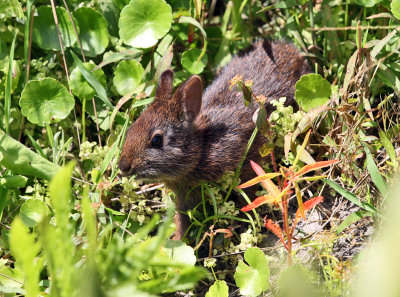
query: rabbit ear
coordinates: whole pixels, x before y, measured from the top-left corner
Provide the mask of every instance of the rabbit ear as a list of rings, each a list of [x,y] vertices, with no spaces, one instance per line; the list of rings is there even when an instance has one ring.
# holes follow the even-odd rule
[[[173,77],[173,73],[172,71],[168,69],[161,74],[159,78],[158,84],[155,97],[156,97],[156,100],[168,100],[172,97]]]
[[[194,120],[196,118],[200,111],[202,103],[202,94],[203,88],[201,79],[198,75],[193,75],[182,85],[178,89],[175,93],[174,98],[183,109],[183,113],[186,119],[190,121]]]

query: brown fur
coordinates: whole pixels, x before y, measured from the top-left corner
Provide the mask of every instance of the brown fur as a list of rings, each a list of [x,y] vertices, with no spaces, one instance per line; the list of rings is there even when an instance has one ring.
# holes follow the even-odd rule
[[[138,178],[162,181],[177,194],[177,211],[185,211],[198,202],[195,193],[191,194],[190,199],[186,199],[187,190],[201,181],[217,180],[227,171],[234,171],[237,167],[247,143],[254,129],[252,118],[255,108],[244,106],[242,93],[238,92],[233,88],[229,90],[231,79],[238,74],[245,80],[253,80],[252,89],[255,95],[264,95],[269,100],[287,97],[288,104],[293,104],[295,82],[304,74],[310,72],[307,62],[294,45],[282,42],[257,42],[244,53],[234,57],[202,95],[202,85],[199,76],[192,76],[172,95],[172,72],[167,70],[160,77],[155,100],[128,130],[119,165],[121,170],[130,174],[136,174]],[[180,239],[187,228],[188,218],[181,213],[177,212],[175,219],[177,226],[174,238]],[[260,161],[258,151],[264,140],[262,135],[258,134],[246,159]],[[242,170],[241,179],[246,180],[253,175],[248,161],[246,161]],[[151,140],[155,134],[162,135],[163,142],[161,147],[151,147]],[[272,109],[267,102],[267,110]]]

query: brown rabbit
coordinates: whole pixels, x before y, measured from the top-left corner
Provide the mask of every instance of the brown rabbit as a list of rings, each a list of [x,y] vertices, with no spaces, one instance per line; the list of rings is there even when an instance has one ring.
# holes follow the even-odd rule
[[[263,95],[270,100],[286,96],[288,104],[294,104],[294,85],[302,75],[310,71],[305,59],[293,44],[282,42],[263,42],[259,41],[243,54],[235,56],[207,89],[203,92],[202,82],[199,76],[192,76],[173,93],[173,73],[169,70],[162,73],[159,80],[154,102],[147,109],[132,125],[128,131],[119,163],[119,167],[123,172],[136,175],[139,179],[164,182],[166,186],[175,191],[177,212],[175,216],[176,229],[174,239],[181,239],[188,226],[189,218],[183,213],[200,201],[192,191],[187,198],[188,189],[202,181],[216,181],[227,171],[233,171],[237,168],[247,143],[255,127],[252,118],[255,107],[245,107],[242,93],[230,88],[230,79],[239,74],[246,80],[253,80],[252,89],[255,95]],[[264,140],[262,135],[258,134],[247,156],[247,160],[259,161],[260,157],[258,151]],[[254,176],[248,162],[244,162],[240,179],[246,180]],[[269,105],[266,110],[272,110]]]

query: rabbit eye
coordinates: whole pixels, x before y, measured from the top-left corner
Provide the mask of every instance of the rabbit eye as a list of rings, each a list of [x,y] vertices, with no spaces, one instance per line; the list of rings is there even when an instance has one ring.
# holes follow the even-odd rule
[[[151,146],[156,148],[161,147],[162,143],[162,136],[158,134],[157,134],[155,135],[154,135],[151,141]]]

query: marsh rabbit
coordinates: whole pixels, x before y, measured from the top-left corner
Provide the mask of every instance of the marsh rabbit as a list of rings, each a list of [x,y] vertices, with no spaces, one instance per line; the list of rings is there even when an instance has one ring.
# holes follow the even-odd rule
[[[199,197],[193,192],[189,193],[189,189],[202,181],[216,181],[227,171],[233,171],[237,168],[249,139],[255,127],[252,117],[256,107],[245,107],[242,93],[230,87],[230,80],[237,75],[243,76],[243,80],[253,80],[252,90],[255,95],[263,95],[270,100],[286,97],[288,104],[294,104],[295,83],[304,74],[309,73],[309,67],[305,58],[293,44],[280,41],[257,41],[245,52],[234,57],[220,72],[213,82],[203,91],[202,79],[196,75],[192,76],[173,92],[173,71],[167,70],[162,73],[159,79],[154,101],[128,129],[119,164],[120,170],[130,175],[135,175],[138,179],[162,182],[176,193],[176,213],[174,221],[177,227],[173,239],[181,239],[189,225],[189,219],[183,212],[191,208],[199,202]],[[254,177],[248,160],[260,161],[261,157],[258,152],[265,139],[263,135],[257,135],[244,163],[241,174],[241,181]],[[267,103],[267,110],[271,111],[271,106]]]

